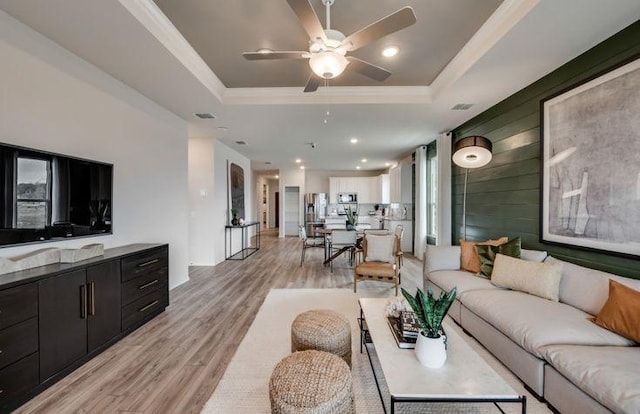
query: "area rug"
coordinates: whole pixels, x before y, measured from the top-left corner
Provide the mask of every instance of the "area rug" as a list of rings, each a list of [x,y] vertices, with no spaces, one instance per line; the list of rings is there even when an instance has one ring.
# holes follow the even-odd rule
[[[367,296],[367,291],[355,294],[349,289],[271,289],[213,394],[202,410],[204,414],[223,413],[270,413],[268,390],[269,378],[274,367],[281,359],[290,354],[290,327],[294,319],[299,313],[313,309],[332,309],[347,316],[352,326],[352,362],[353,386],[357,413],[368,414],[384,413],[366,352],[360,354],[359,341],[359,329],[356,318],[359,314],[358,297]],[[500,412],[491,404],[405,404],[396,406],[396,413],[491,413]],[[550,413],[544,404],[538,402],[525,390],[520,381],[470,337],[466,337],[471,346],[520,394],[527,396],[527,412],[535,414]],[[520,405],[509,404],[500,404],[505,413],[520,413]],[[388,393],[382,380],[382,392],[388,404]]]

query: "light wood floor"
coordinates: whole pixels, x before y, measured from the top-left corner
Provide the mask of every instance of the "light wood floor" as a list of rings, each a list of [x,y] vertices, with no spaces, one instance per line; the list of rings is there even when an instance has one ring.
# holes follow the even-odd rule
[[[261,250],[244,261],[227,261],[214,267],[191,267],[190,281],[170,291],[170,305],[164,313],[122,340],[20,408],[19,413],[198,413],[211,395],[270,288],[352,288],[352,271],[346,259],[338,258],[333,273],[322,265],[322,249],[308,249],[304,266],[300,267],[300,241],[296,238],[278,238],[274,231],[263,232]],[[403,280],[421,281],[421,262],[405,253]],[[393,289],[392,285],[379,282],[363,282],[371,286],[375,284]]]

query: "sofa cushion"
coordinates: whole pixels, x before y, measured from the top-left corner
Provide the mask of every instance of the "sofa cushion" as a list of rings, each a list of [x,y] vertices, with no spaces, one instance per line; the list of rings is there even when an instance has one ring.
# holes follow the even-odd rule
[[[543,357],[560,373],[578,387],[615,413],[640,413],[640,359],[640,347],[600,347],[569,345],[552,345],[542,348]]]
[[[523,260],[538,262],[542,262],[546,259],[547,255],[548,255],[546,251],[534,250],[525,249],[521,249],[521,254],[520,258]]]
[[[615,281],[610,279],[609,282],[609,296],[607,301],[594,320],[597,325],[610,330],[633,341],[640,343],[640,292]]]
[[[562,263],[544,263],[527,261],[507,256],[497,253],[493,268],[491,283],[497,286],[532,294],[549,300],[558,301],[559,287],[562,274]]]
[[[475,248],[476,245],[488,245],[497,246],[508,242],[508,237],[502,237],[495,240],[490,239],[485,241],[460,240],[460,246],[461,250],[460,259],[460,268],[475,274],[478,274],[481,270],[481,265],[479,256]]]
[[[563,264],[563,274],[560,286],[560,301],[582,310],[592,315],[597,315],[605,303],[608,297],[608,289],[609,279],[615,280],[637,290],[640,290],[640,280],[631,279],[613,275],[609,273],[587,268],[564,261],[559,260],[551,256],[544,260],[551,263],[560,262]]]
[[[557,344],[603,345],[630,346],[633,342],[594,324],[587,318],[591,316],[580,310],[558,302],[554,302],[521,292],[497,289],[468,291],[459,295],[460,300],[465,307],[489,323],[523,348],[536,356],[541,357],[540,348],[546,345]]]
[[[460,258],[461,250],[460,246],[440,246],[426,245],[424,265],[425,267],[425,274],[438,270],[456,270],[460,269]]]
[[[439,287],[444,291],[450,291],[453,287],[457,287],[458,296],[464,292],[472,290],[485,289],[499,289],[488,280],[483,278],[479,278],[468,272],[459,270],[440,270],[440,271],[429,272],[428,279],[430,281]]]
[[[498,246],[484,245],[477,245],[475,248],[480,259],[481,276],[491,278],[495,258],[498,253],[516,258],[520,258],[521,252],[521,240],[519,237]]]

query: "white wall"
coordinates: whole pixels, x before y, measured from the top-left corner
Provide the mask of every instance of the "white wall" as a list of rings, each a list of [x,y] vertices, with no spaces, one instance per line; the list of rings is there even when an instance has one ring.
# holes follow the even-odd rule
[[[188,280],[187,126],[185,122],[123,84],[0,11],[0,141],[114,164],[113,209],[113,235],[0,249],[0,256],[12,256],[45,247],[78,247],[91,243],[102,243],[107,247],[141,242],[170,243],[170,287],[174,287]]]
[[[204,231],[210,231],[213,235],[215,242],[210,251],[213,252],[213,265],[222,262],[225,258],[225,225],[229,223],[230,217],[228,202],[227,175],[227,163],[234,163],[243,168],[245,181],[245,217],[242,217],[247,221],[251,221],[256,220],[255,213],[256,209],[255,204],[255,192],[254,175],[251,170],[250,160],[236,151],[230,148],[218,140],[214,140],[214,167],[213,171],[214,181],[213,208],[211,211],[213,218],[211,222],[213,227]],[[234,246],[234,252],[238,250],[238,246]],[[240,239],[234,235],[235,241]]]
[[[215,232],[211,230],[217,225],[213,213],[216,201],[214,186],[214,138],[203,138],[189,138],[188,145],[189,211],[189,264],[194,265],[214,265]]]
[[[268,195],[269,199],[268,201],[269,211],[268,224],[270,228],[276,227],[276,213],[275,202],[276,198],[275,196],[276,192],[279,192],[279,180],[274,179],[270,179],[266,182],[268,182],[268,190],[269,194]]]

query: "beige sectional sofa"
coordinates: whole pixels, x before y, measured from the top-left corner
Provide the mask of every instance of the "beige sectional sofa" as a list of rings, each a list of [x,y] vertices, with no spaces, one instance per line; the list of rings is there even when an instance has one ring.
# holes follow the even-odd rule
[[[430,286],[435,293],[457,287],[458,296],[449,313],[452,318],[480,342],[524,382],[538,397],[542,397],[561,413],[640,413],[640,348],[634,342],[596,325],[588,319],[597,314],[607,300],[609,279],[613,279],[640,291],[640,280],[625,278],[560,261],[539,251],[522,250],[522,259],[550,263],[563,263],[558,302],[521,292],[496,287],[488,280],[460,270],[460,246],[427,246],[424,265],[424,287]]]

